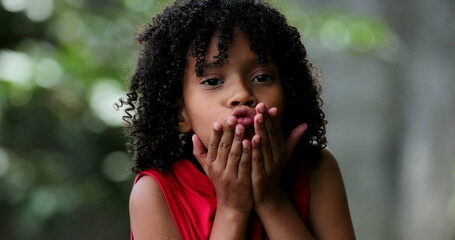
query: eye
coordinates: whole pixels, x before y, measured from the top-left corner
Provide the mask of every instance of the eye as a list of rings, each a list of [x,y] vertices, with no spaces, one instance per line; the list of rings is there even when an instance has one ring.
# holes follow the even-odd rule
[[[202,82],[201,83],[201,84],[209,86],[215,86],[219,85],[223,83],[221,80],[215,78],[211,78],[206,80]]]
[[[268,75],[259,75],[255,77],[252,80],[252,82],[265,82],[273,80],[273,77]]]

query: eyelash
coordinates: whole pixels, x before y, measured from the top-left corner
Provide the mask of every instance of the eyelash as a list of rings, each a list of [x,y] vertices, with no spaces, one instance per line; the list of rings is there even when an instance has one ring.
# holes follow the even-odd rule
[[[202,81],[201,84],[208,86],[215,86],[223,83],[224,82],[216,78],[209,78],[209,79]],[[210,82],[214,83],[211,81],[216,81],[216,84],[210,84]]]
[[[266,74],[263,74],[255,76],[252,80],[252,82],[266,82],[270,81],[274,79],[272,76]],[[255,81],[255,79],[256,79],[260,80],[257,78],[266,78],[266,80],[262,81]]]
[[[251,81],[253,82],[257,82],[261,83],[273,80],[274,79],[272,76],[264,74],[262,74],[254,77]],[[224,83],[223,82],[223,81],[219,79],[215,78],[210,78],[201,82],[201,84],[208,86],[216,86]],[[262,78],[266,78],[265,80],[261,80]]]

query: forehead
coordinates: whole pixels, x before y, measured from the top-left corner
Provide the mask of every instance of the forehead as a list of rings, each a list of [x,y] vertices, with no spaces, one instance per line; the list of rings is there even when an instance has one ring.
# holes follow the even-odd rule
[[[248,63],[256,65],[259,64],[275,63],[272,58],[268,53],[268,51],[258,53],[251,48],[251,43],[247,35],[238,27],[234,27],[231,32],[222,32],[219,30],[215,30],[211,35],[209,39],[199,45],[191,44],[188,49],[186,69],[191,68],[195,70],[197,76],[201,76],[205,69],[216,67],[214,68],[222,67],[227,63],[234,61]]]
[[[247,51],[251,51],[250,46],[251,45],[249,40],[245,33],[241,31],[238,27],[235,27],[232,32],[231,34],[232,38],[231,38],[230,42],[224,42],[220,44],[228,44],[226,47],[226,51],[231,51],[233,47],[234,48],[242,48],[242,50]],[[212,58],[218,56],[219,56],[220,52],[219,48],[220,40],[222,34],[220,30],[216,30],[212,35],[209,42],[208,41],[208,46],[206,52],[206,62],[211,62]],[[228,39],[224,39],[221,41],[225,41]]]
[[[210,62],[216,58],[220,55],[220,51],[219,46],[221,44],[228,44],[225,47],[227,52],[235,51],[237,54],[240,53],[244,54],[248,53],[256,55],[250,48],[250,42],[245,34],[238,28],[234,28],[232,32],[232,39],[228,42],[220,42],[221,32],[218,30],[213,33],[211,38],[208,44],[205,57],[206,57],[206,62]],[[232,56],[229,55],[228,57],[239,57],[238,55]],[[222,39],[221,41],[226,41],[226,39]]]

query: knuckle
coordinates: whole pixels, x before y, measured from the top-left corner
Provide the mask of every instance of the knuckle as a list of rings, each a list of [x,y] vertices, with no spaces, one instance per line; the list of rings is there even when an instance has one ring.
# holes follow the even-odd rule
[[[231,178],[230,178],[226,176],[224,176],[221,180],[221,182],[225,185],[229,185],[231,182]]]
[[[252,161],[260,163],[261,162],[261,158],[258,156],[253,156],[252,159]]]
[[[258,171],[255,176],[255,178],[256,182],[260,183],[265,181],[266,175],[267,174],[263,171]]]
[[[244,148],[242,152],[243,154],[248,155],[252,152],[251,151],[249,148]]]
[[[229,154],[229,158],[233,159],[237,159],[239,157],[239,153],[235,152],[230,152]]]
[[[211,167],[210,171],[209,171],[211,176],[218,176],[222,173],[221,172],[220,170],[215,168],[216,169],[212,168]]]
[[[262,185],[263,179],[261,176],[256,176],[258,175],[254,176],[253,175],[252,180],[253,184],[258,185]]]
[[[242,161],[240,164],[241,167],[244,168],[250,168],[251,164],[249,161]]]
[[[234,139],[238,141],[239,141],[243,140],[244,136],[243,138],[242,134],[236,134],[238,133],[234,134]]]
[[[219,145],[219,149],[223,151],[227,151],[230,147],[230,144],[226,143],[222,143]]]
[[[216,143],[212,142],[209,144],[209,148],[212,149],[217,149],[218,147],[218,145]]]

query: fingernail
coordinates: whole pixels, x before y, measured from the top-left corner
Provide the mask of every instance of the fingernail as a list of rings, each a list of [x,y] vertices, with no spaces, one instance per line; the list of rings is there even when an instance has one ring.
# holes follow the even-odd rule
[[[261,113],[264,113],[266,109],[265,104],[261,104],[260,107],[260,109],[259,109]]]
[[[279,110],[275,107],[273,107],[269,109],[269,115],[271,115],[276,116],[276,115],[278,111]]]
[[[263,123],[263,115],[262,114],[258,114],[258,115],[257,119],[259,123]]]
[[[246,139],[242,141],[242,145],[244,149],[250,150],[251,148],[251,147],[248,140],[246,140]]]
[[[213,126],[214,130],[219,131],[220,129],[220,124],[217,122],[215,122]]]
[[[235,128],[235,133],[236,135],[240,135],[241,133],[240,124],[237,124]]]
[[[231,126],[234,125],[234,121],[232,117],[228,117],[227,122],[227,124]]]
[[[260,136],[259,135],[255,135],[255,138],[254,136],[253,141],[256,143],[254,144],[258,144],[260,140]]]

